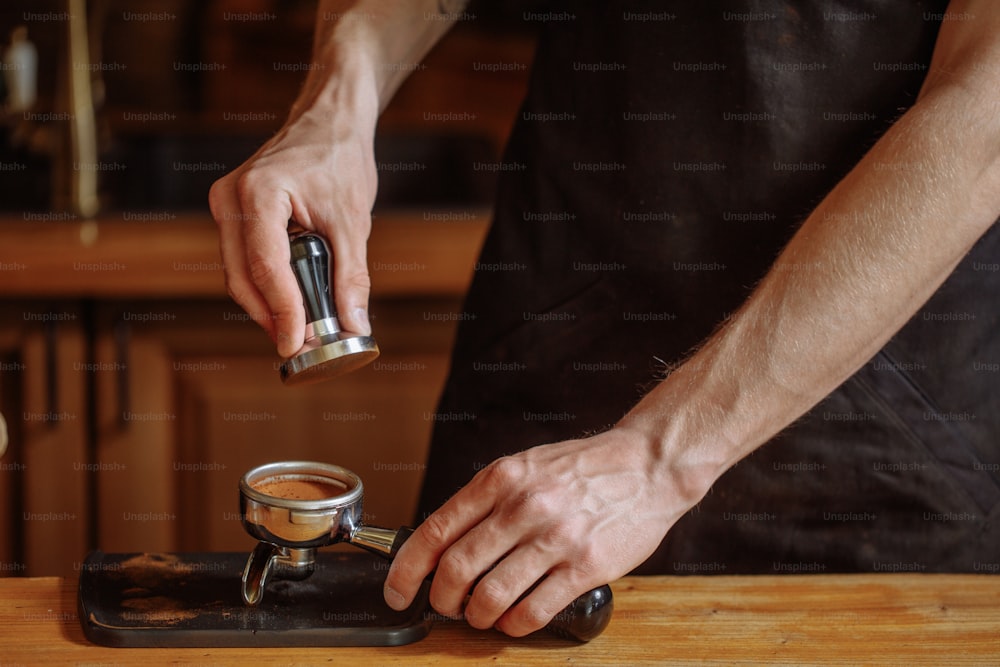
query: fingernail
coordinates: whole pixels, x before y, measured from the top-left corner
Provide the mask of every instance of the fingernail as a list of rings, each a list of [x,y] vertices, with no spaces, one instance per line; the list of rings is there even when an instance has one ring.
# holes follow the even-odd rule
[[[397,611],[400,611],[406,608],[406,602],[402,595],[390,587],[384,587],[384,597],[387,604],[393,609]]]
[[[360,307],[354,309],[353,314],[354,320],[359,326],[359,333],[363,335],[371,335],[371,326],[368,317],[367,309]]]

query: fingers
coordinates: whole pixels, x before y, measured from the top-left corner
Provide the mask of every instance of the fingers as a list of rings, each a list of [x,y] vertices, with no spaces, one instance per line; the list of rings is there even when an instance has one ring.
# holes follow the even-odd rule
[[[522,601],[502,615],[500,619],[494,623],[494,627],[506,634],[513,637],[525,636],[544,627],[573,601],[599,584],[582,584],[574,581],[567,569],[559,569],[543,579]]]
[[[282,357],[290,357],[303,346],[305,332],[305,315],[302,303],[302,297],[289,263],[290,255],[287,227],[292,213],[287,194],[264,186],[257,186],[247,172],[237,182],[237,192],[241,209],[245,217],[242,231],[245,247],[245,272],[267,305],[278,353]]]
[[[290,357],[303,346],[306,323],[301,294],[289,264],[288,229],[290,220],[325,237],[332,252],[334,305],[343,330],[364,335],[371,334],[367,307],[370,290],[370,278],[367,267],[367,241],[371,226],[369,187],[351,190],[349,183],[338,189],[348,193],[341,197],[332,196],[324,184],[304,176],[296,181],[289,181],[284,173],[276,175],[273,167],[264,170],[248,163],[214,184],[209,194],[210,207],[220,229],[220,242],[227,287],[230,294],[270,335],[282,357]]]
[[[479,473],[470,483],[460,490],[418,527],[400,550],[390,567],[384,589],[385,600],[393,609],[402,610],[411,604],[424,579],[438,567],[431,593],[442,606],[433,605],[442,613],[454,613],[459,607],[455,600],[464,598],[476,577],[486,571],[511,546],[500,543],[476,546],[477,537],[495,541],[498,535],[479,532],[467,535],[492,513],[497,503],[497,493],[504,488],[503,483],[506,478],[516,476],[521,464],[510,457],[496,461]],[[463,536],[468,537],[462,546],[439,565],[443,555]]]
[[[462,615],[467,596],[483,584],[478,580],[517,545],[512,543],[512,536],[491,517],[478,524],[446,551],[439,560],[438,567],[431,586],[429,599],[432,606],[441,613],[454,618]],[[490,627],[492,620],[484,626]]]
[[[543,627],[579,594],[587,583],[600,579],[594,553],[588,544],[574,544],[577,540],[568,527],[552,525],[548,528],[537,526],[534,533],[523,534],[519,544],[512,549],[475,586],[465,609],[465,617],[471,626],[483,629],[495,627],[512,636],[526,635]],[[479,526],[490,524],[501,534],[509,530],[510,522],[495,514]]]
[[[299,292],[289,265],[289,253],[286,229],[288,218],[287,196],[255,190],[246,184],[243,172],[237,171],[214,183],[209,194],[209,204],[220,231],[220,247],[224,268],[227,289],[230,295],[268,334],[277,345],[279,355],[289,357],[301,347],[304,336],[304,316]]]
[[[558,560],[561,552],[551,540],[527,540],[521,545],[511,545],[508,526],[498,515],[492,514],[451,544],[439,558],[428,599],[432,607],[443,615],[455,618],[463,616],[472,627],[483,629],[496,627],[510,636],[523,636],[542,628],[578,596],[596,584],[588,585],[578,576],[584,573],[578,568],[571,568]],[[445,527],[448,517],[441,523],[433,514],[429,521],[434,527],[430,537],[415,532],[391,566],[385,593],[387,603],[395,609],[404,609],[410,604],[422,581],[433,570],[433,559],[418,553],[425,548],[428,553],[437,553],[438,540],[448,541],[443,535],[457,529],[457,522]]]
[[[511,609],[528,590],[547,574],[553,563],[530,543],[511,552],[477,583],[465,608],[465,618],[471,626],[481,629],[486,629],[494,626],[504,613]],[[543,626],[549,619],[545,618],[535,626],[524,630],[521,634],[526,634]]]
[[[220,231],[220,252],[222,259],[227,290],[230,296],[247,312],[251,319],[263,327],[274,341],[274,328],[269,306],[250,278],[247,270],[246,251],[242,228],[245,217],[241,210],[235,189],[231,184],[233,176],[229,175],[213,184],[209,194],[209,202],[211,211]]]
[[[430,590],[430,602],[440,613],[455,615],[468,595],[465,617],[476,628],[495,627],[512,636],[526,635],[544,626],[582,594],[596,586],[616,579],[650,557],[669,529],[692,505],[679,477],[656,474],[652,464],[662,453],[648,439],[617,428],[585,439],[538,446],[491,463],[417,529],[399,553],[386,579],[386,602],[398,610],[410,605],[424,578],[438,565]]]
[[[367,264],[367,235],[362,239],[338,237],[332,239],[334,300],[339,322],[342,329],[349,332],[364,335],[371,335],[371,328],[368,315],[368,302],[370,294],[371,282]],[[347,229],[370,229],[370,214],[365,212],[363,222]]]
[[[397,610],[403,610],[411,604],[425,578],[434,571],[443,553],[451,547],[457,539],[468,532],[488,514],[491,503],[479,498],[470,484],[417,527],[392,562],[384,586],[384,596],[387,604]],[[458,581],[461,577],[451,574],[447,583],[459,589],[442,595],[442,589],[438,589],[440,599],[446,602],[460,596],[464,598],[475,577],[484,570],[470,574],[465,582]],[[460,557],[449,564],[453,568],[471,572],[471,562],[464,568]],[[450,612],[434,607],[443,613],[453,613],[457,606],[449,603]],[[469,505],[463,502],[462,497],[470,497]]]
[[[430,604],[439,612],[448,616],[459,616],[463,610],[468,623],[477,628],[491,628],[500,618],[512,632],[526,634],[540,628],[574,598],[565,582],[560,586],[546,585],[547,594],[557,593],[548,599],[531,596],[515,606],[522,594],[550,572],[559,563],[562,540],[552,536],[541,540],[536,530],[525,526],[523,512],[511,510],[510,498],[504,495],[511,490],[511,481],[524,475],[524,463],[517,458],[505,458],[493,463],[415,530],[390,567],[384,590],[386,602],[395,609],[403,609],[411,604],[424,579],[436,569],[430,591]],[[512,504],[521,508],[532,506],[523,499]]]

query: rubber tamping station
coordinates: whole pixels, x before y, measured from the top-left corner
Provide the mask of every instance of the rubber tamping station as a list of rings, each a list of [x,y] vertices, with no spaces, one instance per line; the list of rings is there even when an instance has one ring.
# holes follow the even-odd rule
[[[373,337],[345,331],[341,329],[331,292],[331,266],[329,250],[323,237],[313,232],[299,231],[289,235],[290,264],[302,294],[307,322],[307,331],[303,347],[294,355],[283,362],[280,368],[280,376],[283,383],[289,386],[309,384],[322,381],[354,370],[369,363],[379,356],[379,348]]]

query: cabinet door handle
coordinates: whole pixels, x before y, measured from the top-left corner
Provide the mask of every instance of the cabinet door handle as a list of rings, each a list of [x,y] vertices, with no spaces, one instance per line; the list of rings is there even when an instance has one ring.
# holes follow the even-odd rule
[[[6,451],[8,444],[8,435],[6,421],[1,411],[0,413],[0,456],[2,458]]]
[[[59,408],[58,363],[58,344],[59,334],[57,321],[47,321],[44,329],[45,363],[45,399],[47,415],[46,422],[50,428],[56,428],[58,420]]]
[[[115,366],[117,382],[116,390],[119,420],[119,427],[123,429],[127,427],[130,408],[130,381],[128,360],[129,356],[129,349],[130,329],[128,323],[122,319],[115,324],[114,331],[116,362]]]

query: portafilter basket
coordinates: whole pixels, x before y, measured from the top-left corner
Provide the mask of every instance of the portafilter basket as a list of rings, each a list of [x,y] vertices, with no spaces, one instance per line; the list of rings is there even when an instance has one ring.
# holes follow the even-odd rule
[[[306,578],[314,571],[315,549],[341,542],[348,542],[387,557],[395,556],[394,542],[402,536],[396,531],[362,525],[363,483],[356,474],[340,466],[306,461],[287,461],[266,464],[250,470],[240,480],[240,514],[244,529],[259,542],[247,561],[242,578],[242,598],[248,605],[257,605],[262,598],[269,577],[298,580]],[[328,490],[328,494],[319,493],[319,497],[307,499],[269,493],[265,489],[292,487],[297,483]]]

